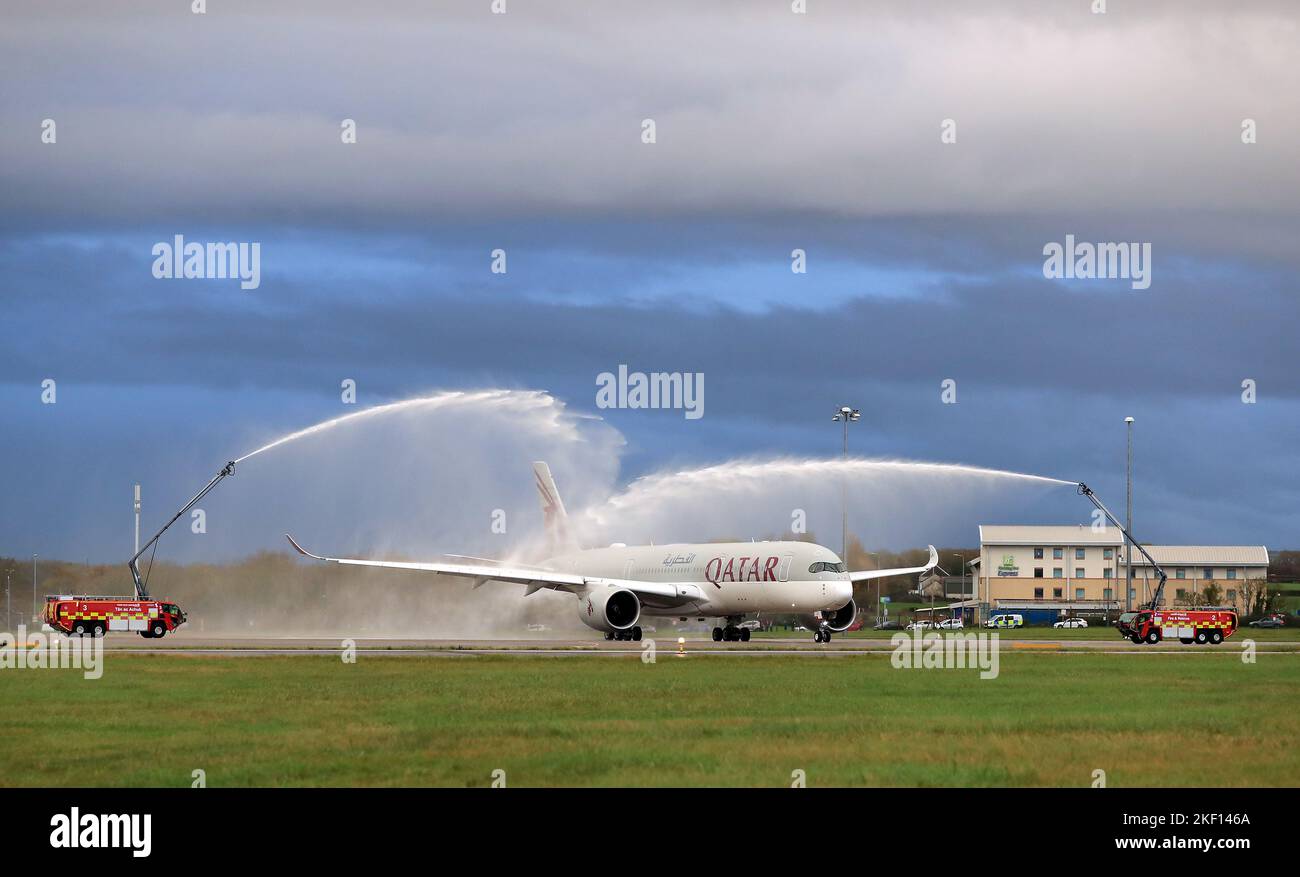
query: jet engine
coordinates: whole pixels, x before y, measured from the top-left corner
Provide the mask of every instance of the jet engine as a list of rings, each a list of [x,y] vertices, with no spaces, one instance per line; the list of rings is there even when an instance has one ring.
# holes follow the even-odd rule
[[[596,630],[608,633],[629,630],[638,623],[641,607],[640,600],[631,590],[611,587],[596,587],[589,590],[584,597],[580,597],[578,604],[578,614],[581,621],[588,626]]]
[[[803,624],[810,629],[815,630],[824,623],[831,631],[842,632],[848,629],[855,621],[858,609],[855,603],[851,598],[848,603],[836,610],[824,610],[814,615],[804,617]]]

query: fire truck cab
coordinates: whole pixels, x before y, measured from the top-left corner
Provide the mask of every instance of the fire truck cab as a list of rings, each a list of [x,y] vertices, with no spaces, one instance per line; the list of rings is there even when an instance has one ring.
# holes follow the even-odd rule
[[[103,636],[110,631],[134,631],[147,638],[161,638],[187,621],[187,616],[177,604],[166,601],[105,596],[73,595],[60,595],[46,597],[44,621],[53,629],[70,636]]]
[[[1121,615],[1117,625],[1121,635],[1135,643],[1155,644],[1164,639],[1176,639],[1185,644],[1218,644],[1233,634],[1239,625],[1236,611],[1221,608],[1177,610],[1148,608],[1137,612],[1126,612]]]

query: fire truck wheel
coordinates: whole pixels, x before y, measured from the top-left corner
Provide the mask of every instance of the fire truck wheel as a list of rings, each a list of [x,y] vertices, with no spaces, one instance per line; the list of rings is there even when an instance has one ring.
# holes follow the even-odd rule
[[[1137,634],[1132,634],[1129,639],[1135,644],[1143,644],[1143,639]]]
[[[1196,633],[1195,640],[1197,644],[1206,644],[1209,639],[1208,633],[1204,630],[1201,630]]]
[[[1156,644],[1161,640],[1158,632],[1151,630],[1146,636],[1146,642],[1150,644]]]
[[[95,624],[92,629],[92,635],[96,638],[101,638],[106,635],[106,627],[102,624]]]
[[[1210,643],[1217,645],[1222,642],[1223,638],[1222,632],[1216,629],[1209,632]]]
[[[74,627],[72,633],[76,636],[84,636],[86,632],[86,625],[79,621]]]
[[[160,638],[164,636],[166,632],[165,625],[160,621],[153,623],[151,630],[153,638]]]

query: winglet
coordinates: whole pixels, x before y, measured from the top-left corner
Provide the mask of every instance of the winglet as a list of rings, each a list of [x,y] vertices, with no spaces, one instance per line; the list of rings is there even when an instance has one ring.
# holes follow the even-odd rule
[[[291,535],[286,533],[285,535],[289,542],[298,553],[304,556],[319,560],[325,560],[328,558],[313,554],[305,550],[302,546],[297,543]]]
[[[939,560],[937,550],[933,545],[929,545],[930,558],[926,566],[928,570],[938,565]]]

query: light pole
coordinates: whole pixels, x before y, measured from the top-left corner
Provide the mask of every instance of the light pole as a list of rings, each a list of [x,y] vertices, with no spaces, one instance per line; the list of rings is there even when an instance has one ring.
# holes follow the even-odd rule
[[[880,591],[880,579],[876,577],[876,593],[875,597],[876,607],[876,615],[878,622],[880,619],[880,600],[881,596]],[[875,569],[879,571],[879,554],[876,552],[869,552],[870,556],[873,557],[873,564]]]
[[[860,410],[847,406],[841,406],[833,417],[833,421],[843,423],[843,456],[847,461],[848,453],[848,427],[850,423],[860,421]],[[847,492],[846,483],[842,474],[841,481],[842,507],[842,549],[841,560],[847,564]]]
[[[965,577],[963,556],[959,554],[952,555],[959,560],[959,568],[961,580],[961,585],[960,600],[964,603],[965,597]]]
[[[37,599],[37,553],[32,554],[32,580],[33,602],[33,619],[39,615]]]
[[[1134,419],[1131,415],[1125,418],[1127,437],[1126,477],[1126,528],[1128,533],[1132,533],[1132,466],[1133,456],[1132,433]],[[1132,611],[1132,593],[1133,587],[1131,539],[1126,536],[1125,547],[1126,584],[1125,582],[1126,611]]]

